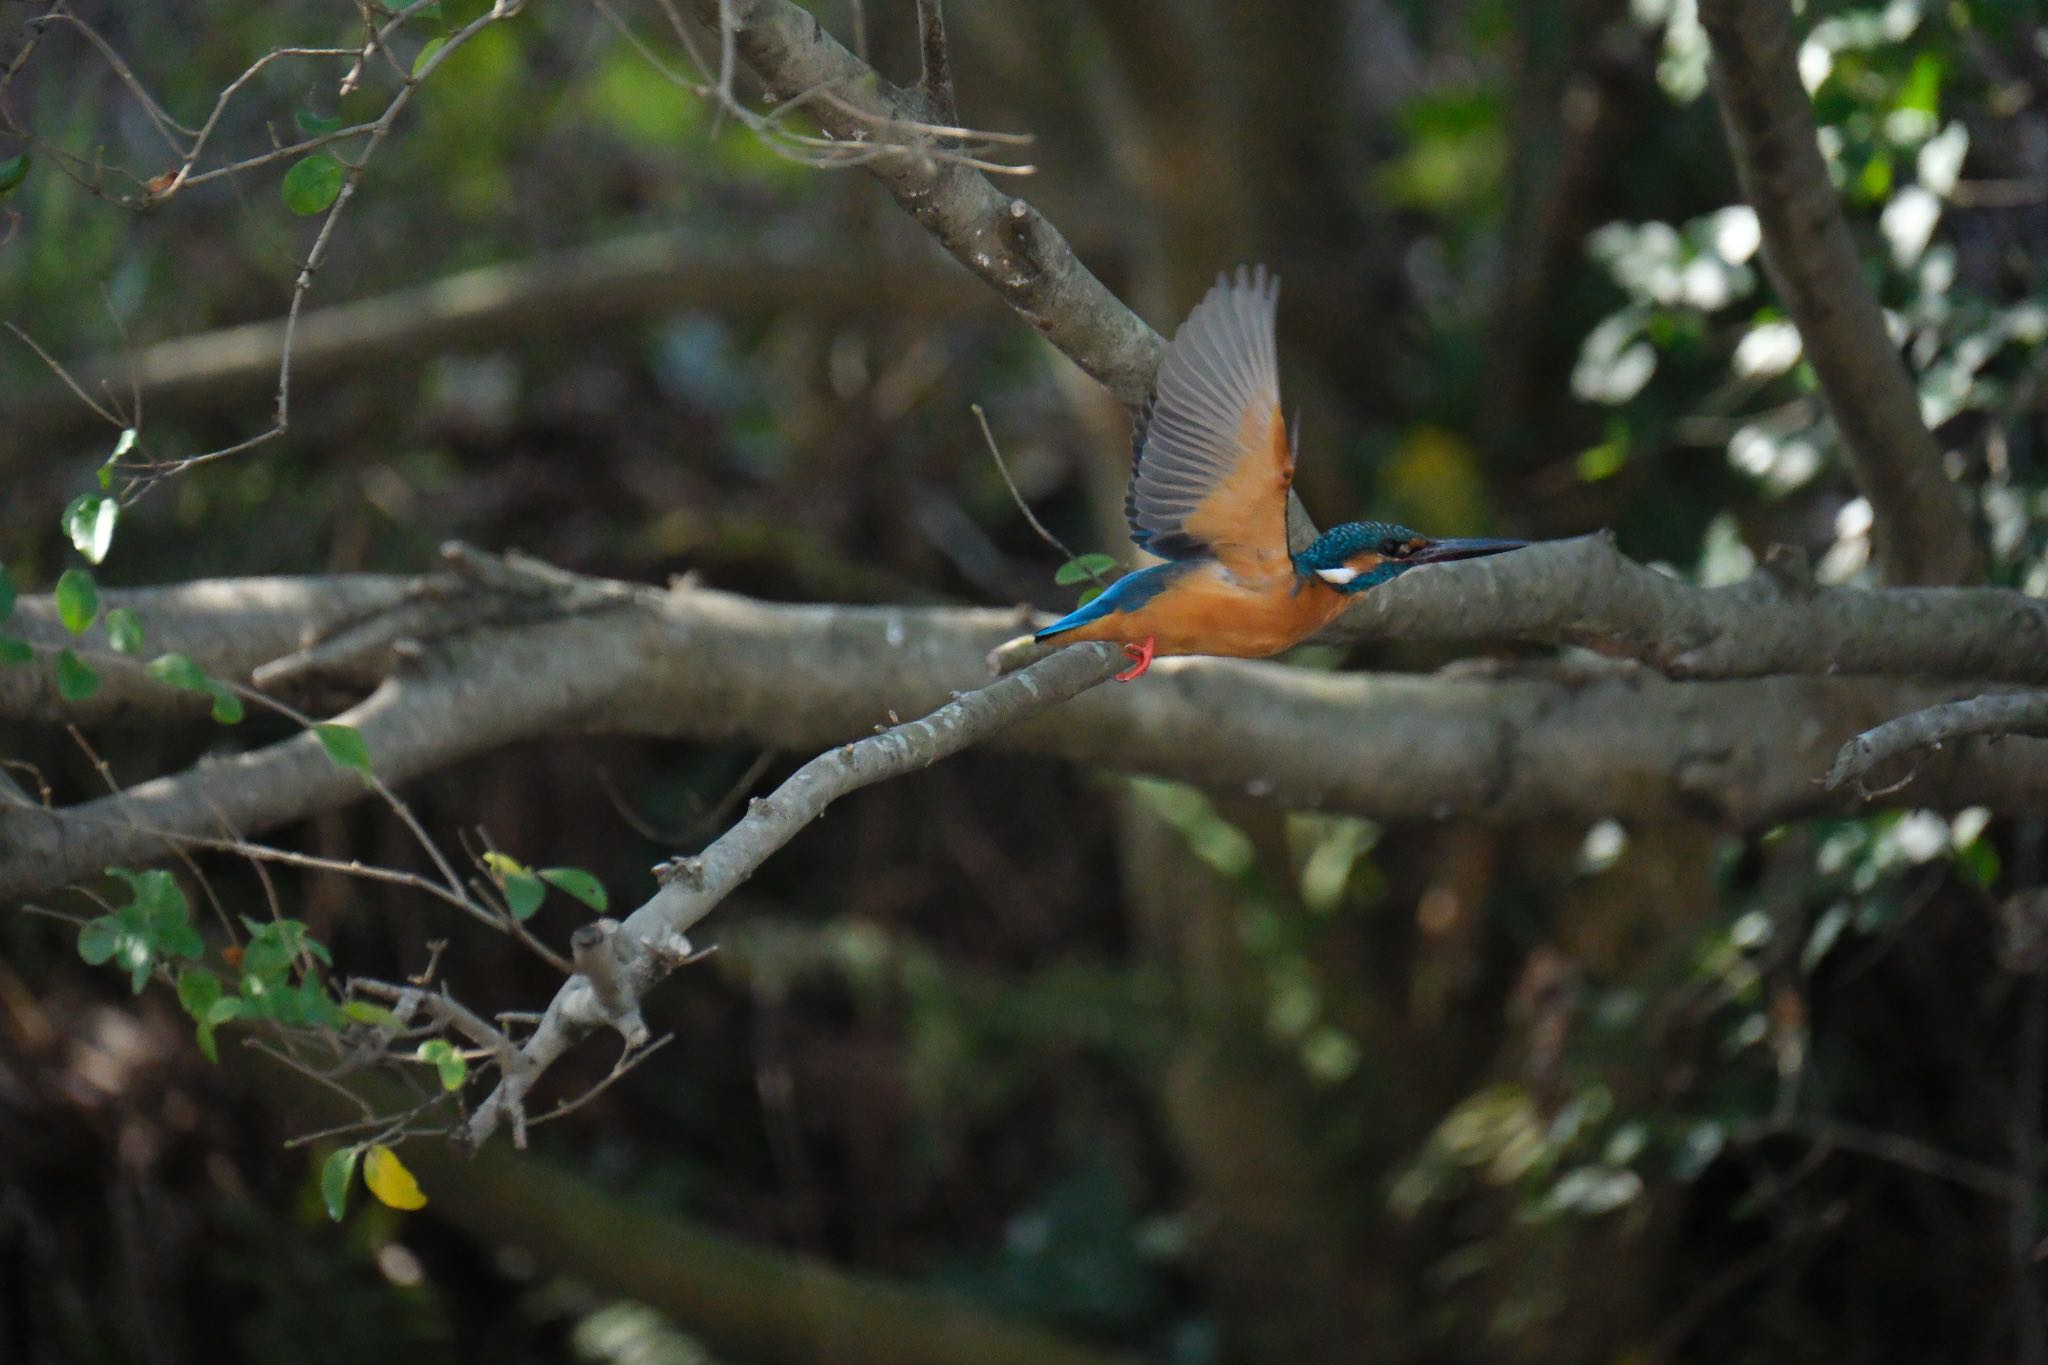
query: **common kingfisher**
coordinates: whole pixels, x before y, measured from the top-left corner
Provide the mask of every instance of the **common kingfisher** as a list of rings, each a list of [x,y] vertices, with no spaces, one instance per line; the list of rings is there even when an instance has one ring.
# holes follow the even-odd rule
[[[1275,333],[1279,280],[1259,265],[1219,279],[1178,330],[1160,366],[1152,393],[1133,423],[1133,473],[1125,508],[1134,543],[1167,562],[1128,573],[1077,610],[1035,633],[1035,640],[1119,642],[1133,666],[1115,677],[1127,683],[1145,673],[1155,656],[1196,654],[1256,657],[1279,653],[1323,628],[1358,594],[1419,566],[1521,549],[1527,542],[1501,539],[1433,539],[1396,524],[1368,521],[1346,523],[1325,532],[1298,554],[1288,551],[1287,500],[1296,461],[1280,406]]]

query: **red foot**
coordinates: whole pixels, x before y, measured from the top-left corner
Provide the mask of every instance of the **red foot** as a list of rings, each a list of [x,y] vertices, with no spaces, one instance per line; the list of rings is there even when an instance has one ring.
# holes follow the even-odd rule
[[[1114,676],[1114,681],[1129,682],[1145,674],[1154,660],[1156,647],[1156,637],[1148,637],[1140,644],[1127,643],[1122,646],[1122,650],[1133,662],[1133,667]]]

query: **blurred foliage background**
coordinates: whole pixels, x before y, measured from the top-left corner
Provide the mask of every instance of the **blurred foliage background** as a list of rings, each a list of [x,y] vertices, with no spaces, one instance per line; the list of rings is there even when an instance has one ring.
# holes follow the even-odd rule
[[[1919,811],[1744,831],[1685,825],[1377,826],[1037,761],[973,754],[851,798],[766,867],[713,921],[719,954],[653,998],[650,1023],[679,1041],[535,1143],[590,1202],[528,1207],[519,1165],[432,1166],[424,1212],[321,1213],[312,1098],[240,1060],[209,1067],[174,1006],[79,964],[67,927],[23,912],[0,918],[0,1357],[22,1361],[743,1360],[621,1274],[637,1246],[603,1241],[603,1201],[984,1306],[1137,1360],[2041,1361],[2042,821]],[[1622,550],[1710,584],[1740,576],[1773,541],[1805,546],[1828,582],[1867,575],[1869,509],[1850,488],[1796,334],[1770,295],[1716,119],[1691,0],[983,0],[950,14],[964,120],[1035,135],[1027,192],[1116,291],[1167,332],[1220,268],[1258,258],[1279,271],[1284,382],[1302,417],[1301,492],[1325,524],[1364,510],[1448,534],[1617,532]],[[718,307],[593,296],[429,355],[392,333],[296,383],[288,434],[164,483],[127,510],[103,583],[422,567],[450,536],[640,582],[682,572],[772,600],[1063,604],[1071,599],[985,454],[967,408],[984,405],[1029,501],[1073,545],[1121,551],[1124,413],[967,278],[862,175],[799,166],[667,80],[598,8],[556,2],[485,30],[436,70],[369,169],[307,299],[310,310],[504,265],[516,293],[605,243],[658,240]],[[2048,471],[2039,446],[2048,335],[2048,16],[2022,0],[1807,0],[1801,68],[1853,229],[1955,478],[1971,493],[2000,583],[2048,593]],[[136,213],[114,202],[166,168],[164,149],[116,68],[40,0],[4,0],[0,63],[41,39],[11,79],[0,160],[32,148],[29,174],[0,203],[0,311],[51,355],[75,360],[282,315],[317,222],[286,212],[277,162]],[[597,871],[624,898],[808,755],[563,738],[470,761],[409,793],[424,822]],[[26,588],[46,589],[71,553],[57,523],[118,436],[59,390],[30,346],[0,343],[0,554]],[[264,51],[355,40],[351,6],[74,3],[174,116],[191,123]],[[476,1006],[529,1008],[554,988],[545,966],[386,887],[276,872],[279,892],[349,968],[398,975],[444,938],[446,978]],[[218,134],[242,156],[291,138],[294,118],[374,117],[389,92],[336,96],[331,62],[281,60],[249,82]],[[268,422],[267,378],[150,405],[143,448],[167,458],[233,444]],[[316,819],[291,844],[406,868],[419,856],[386,811]],[[916,71],[909,3],[815,7],[898,79]],[[124,779],[181,767],[220,736],[141,730],[94,736]],[[0,751],[82,794],[97,778],[63,734],[0,733]],[[1318,665],[1418,669],[1442,658],[1386,644]],[[673,58],[653,6],[619,5],[617,20]],[[217,895],[258,905],[247,869],[208,862]],[[596,1044],[563,1067],[565,1088],[604,1074]],[[551,902],[535,925],[559,942],[575,907]],[[822,1321],[806,1357],[847,1359]],[[534,1244],[598,1248],[565,1269]]]

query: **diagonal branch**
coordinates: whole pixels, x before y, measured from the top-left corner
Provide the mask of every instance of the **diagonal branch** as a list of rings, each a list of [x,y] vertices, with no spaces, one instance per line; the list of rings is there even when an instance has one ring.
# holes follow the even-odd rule
[[[1943,470],[1939,450],[1919,414],[1915,386],[1891,341],[1877,301],[1864,276],[1818,143],[1812,110],[1797,68],[1798,41],[1788,0],[1700,0],[1699,16],[1712,44],[1714,83],[1743,192],[1759,216],[1766,269],[1795,322],[1819,380],[1858,488],[1872,504],[1877,555],[1887,579],[1896,583],[1965,583],[1982,579],[1982,565],[1970,520]]]
[[[701,853],[663,866],[661,889],[627,918],[612,937],[605,982],[581,971],[561,987],[527,1044],[461,1132],[471,1147],[484,1141],[508,1118],[522,1134],[525,1097],[533,1083],[584,1034],[598,1027],[616,1027],[632,1046],[644,1032],[638,1006],[648,991],[691,955],[686,934],[770,857],[840,797],[861,788],[927,766],[1027,717],[1054,707],[1107,680],[1122,664],[1115,649],[1099,645],[1070,650],[972,693],[964,694],[927,716],[825,753],[801,767],[769,796],[753,801],[747,814]]]
[[[1161,338],[1083,265],[1057,229],[1025,200],[1002,193],[977,169],[905,147],[876,158],[867,167],[904,209],[944,247],[1061,350],[1129,407],[1145,401],[1163,346]],[[729,33],[740,55],[777,100],[791,100],[815,91],[830,92],[832,99],[812,99],[804,107],[826,135],[851,144],[870,141],[875,126],[916,124],[924,118],[919,97],[897,87],[825,32],[815,15],[788,0],[691,0],[696,17],[713,32]]]

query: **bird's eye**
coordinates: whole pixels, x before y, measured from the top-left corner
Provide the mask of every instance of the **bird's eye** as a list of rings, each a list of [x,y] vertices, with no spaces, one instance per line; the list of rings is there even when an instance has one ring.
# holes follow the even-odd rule
[[[1404,557],[1409,551],[1411,547],[1407,541],[1402,539],[1390,537],[1382,541],[1378,551],[1383,557],[1392,558]]]

